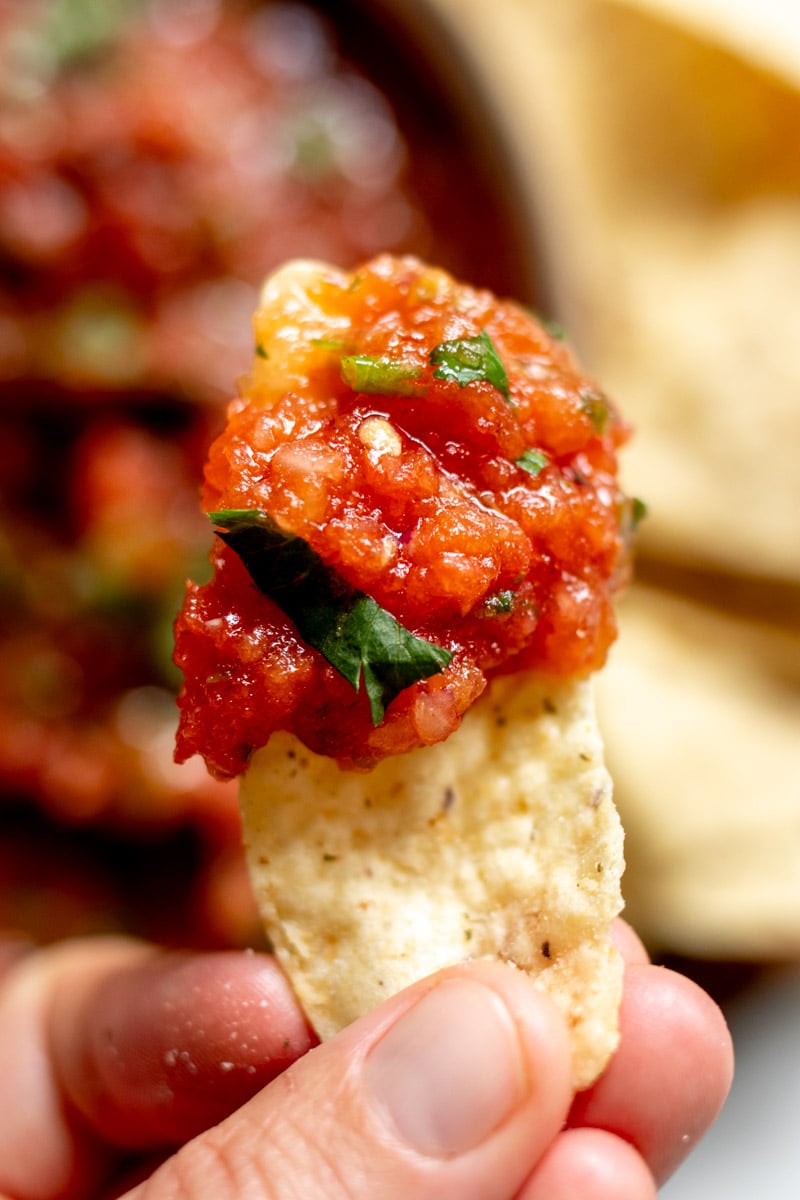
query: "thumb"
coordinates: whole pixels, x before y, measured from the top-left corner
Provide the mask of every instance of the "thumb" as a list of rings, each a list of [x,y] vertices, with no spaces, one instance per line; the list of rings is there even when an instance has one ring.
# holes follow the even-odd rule
[[[272,1200],[301,1196],[306,1200],[405,1200],[511,1200],[563,1124],[570,1101],[570,1061],[565,1025],[554,1006],[523,974],[499,963],[477,962],[443,972],[407,990],[304,1057],[224,1122],[190,1142],[128,1198],[160,1200],[179,1195],[188,1200]]]

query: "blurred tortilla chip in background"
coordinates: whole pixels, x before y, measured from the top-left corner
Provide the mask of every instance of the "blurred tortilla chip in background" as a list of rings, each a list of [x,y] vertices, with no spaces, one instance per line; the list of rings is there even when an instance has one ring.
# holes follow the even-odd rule
[[[762,960],[800,952],[800,349],[800,14],[793,2],[732,0],[498,0],[490,9],[478,0],[438,0],[436,7],[459,19],[472,65],[491,81],[491,96],[510,140],[546,264],[550,302],[582,359],[637,429],[623,462],[629,489],[648,504],[639,539],[638,582],[621,605],[621,640],[601,681],[601,713],[626,836],[628,913],[655,948],[688,955]]]
[[[800,950],[800,887],[798,881],[800,830],[800,756],[798,752],[798,690],[800,686],[800,639],[779,635],[668,594],[639,587],[624,608],[622,646],[597,684],[610,765],[626,826],[628,869],[626,876],[627,914],[653,944],[699,958],[712,955],[756,962],[774,955],[795,954]]]

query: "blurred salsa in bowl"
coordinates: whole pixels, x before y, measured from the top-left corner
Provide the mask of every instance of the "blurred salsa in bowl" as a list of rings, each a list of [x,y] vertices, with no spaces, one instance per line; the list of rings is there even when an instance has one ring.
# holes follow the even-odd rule
[[[261,279],[287,257],[317,257],[349,267],[380,250],[417,253],[493,291],[533,300],[534,288],[503,171],[501,141],[456,99],[430,59],[379,4],[259,0],[0,0],[0,894],[0,924],[43,939],[114,927],[165,941],[199,945],[243,944],[256,936],[241,859],[235,793],[207,776],[200,760],[178,768],[172,761],[177,675],[171,662],[172,622],[187,575],[201,575],[211,533],[197,505],[204,452],[251,353],[250,319]]]

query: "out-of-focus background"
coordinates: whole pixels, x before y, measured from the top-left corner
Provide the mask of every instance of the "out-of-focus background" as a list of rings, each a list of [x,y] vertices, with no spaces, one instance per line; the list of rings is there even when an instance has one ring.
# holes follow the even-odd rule
[[[646,501],[636,583],[621,604],[621,636],[599,685],[601,716],[627,836],[629,914],[657,956],[701,980],[730,1012],[742,1064],[732,1100],[713,1134],[664,1191],[675,1200],[724,1189],[727,1197],[752,1196],[757,1182],[773,1199],[796,1194],[800,1158],[786,1123],[799,1110],[800,882],[800,11],[793,0],[156,0],[0,0],[0,925],[45,940],[115,928],[180,946],[241,946],[259,941],[239,846],[235,790],[209,780],[201,763],[172,764],[177,678],[171,663],[171,624],[187,575],[203,575],[210,537],[196,501],[204,453],[251,352],[250,315],[262,276],[289,256],[311,256],[349,266],[380,250],[411,251],[560,320],[579,355],[638,428],[623,468],[630,490]]]

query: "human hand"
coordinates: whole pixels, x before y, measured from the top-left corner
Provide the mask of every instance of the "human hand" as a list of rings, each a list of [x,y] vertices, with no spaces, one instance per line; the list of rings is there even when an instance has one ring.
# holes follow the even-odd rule
[[[731,1044],[720,1012],[704,993],[680,975],[649,965],[636,937],[621,925],[619,942],[628,962],[618,1052],[601,1080],[587,1093],[571,1097],[566,1031],[558,1012],[524,975],[498,963],[473,962],[417,984],[318,1048],[274,959],[249,953],[175,954],[119,939],[72,942],[15,959],[11,948],[0,989],[0,1200],[71,1200],[117,1196],[131,1186],[130,1199],[265,1200],[301,1196],[306,1200],[568,1200],[653,1200],[655,1190],[712,1122],[728,1090],[732,1066]]]

